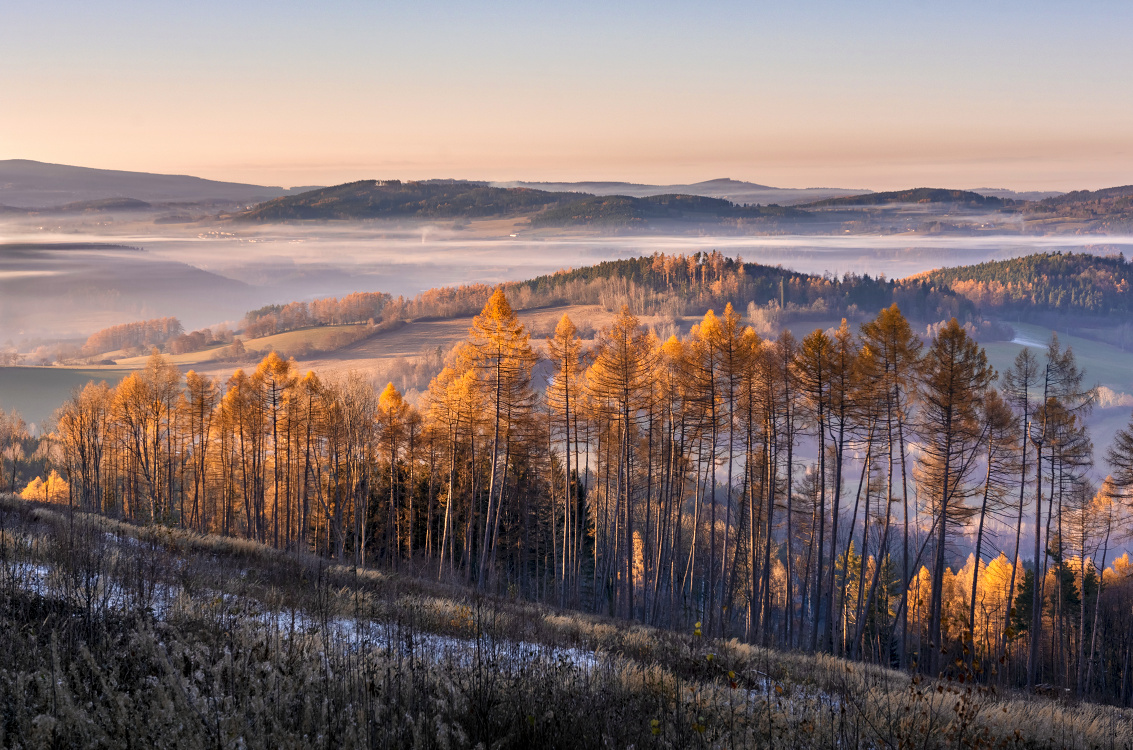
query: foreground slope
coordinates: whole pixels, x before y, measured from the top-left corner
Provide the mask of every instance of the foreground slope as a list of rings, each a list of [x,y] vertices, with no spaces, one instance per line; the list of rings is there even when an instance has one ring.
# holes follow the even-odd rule
[[[1122,748],[1133,744],[1133,711],[1065,703],[974,687],[962,680],[931,681],[830,657],[771,651],[732,640],[707,639],[475,594],[455,583],[375,571],[277,551],[255,543],[122,523],[0,496],[0,624],[13,640],[0,653],[0,744],[21,746],[312,747],[771,747],[903,747]]]

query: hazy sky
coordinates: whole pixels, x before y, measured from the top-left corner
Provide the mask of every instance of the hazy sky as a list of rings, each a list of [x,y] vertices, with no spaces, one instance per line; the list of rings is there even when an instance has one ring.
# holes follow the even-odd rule
[[[0,24],[0,156],[284,185],[326,184],[361,178],[604,179],[678,183],[726,176],[779,186],[1092,188],[1133,182],[1133,2],[1114,0],[754,2],[368,2],[344,0],[215,2],[3,0]]]

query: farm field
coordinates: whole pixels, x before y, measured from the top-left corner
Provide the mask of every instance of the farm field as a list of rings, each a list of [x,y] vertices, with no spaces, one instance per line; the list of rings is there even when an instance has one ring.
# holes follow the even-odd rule
[[[379,332],[334,351],[295,357],[298,369],[328,375],[356,372],[370,378],[381,378],[400,360],[417,358],[440,349],[444,352],[467,337],[472,317],[444,320],[415,321],[393,330]],[[131,371],[144,368],[148,356],[117,359],[115,367],[0,367],[0,408],[19,411],[29,423],[42,423],[69,396],[73,388],[104,379],[114,385]],[[249,356],[238,362],[216,362],[224,346],[167,357],[184,371],[194,369],[203,374],[226,379],[238,368],[254,367],[260,357],[273,349],[285,355],[331,346],[335,336],[348,341],[364,331],[363,324],[302,329],[244,341]],[[574,305],[520,312],[520,316],[537,343],[550,334],[563,314],[569,314],[587,338],[614,318],[613,314],[596,305]]]
[[[1107,386],[1117,391],[1133,394],[1133,354],[1106,343],[1071,335],[1059,333],[1059,339],[1064,347],[1071,347],[1080,367],[1086,369],[1088,383]],[[1029,324],[1011,323],[1016,330],[1016,339],[1012,342],[991,342],[985,345],[990,360],[997,370],[1002,371],[1009,366],[1018,352],[1026,345],[1040,353],[1049,341],[1053,329]]]

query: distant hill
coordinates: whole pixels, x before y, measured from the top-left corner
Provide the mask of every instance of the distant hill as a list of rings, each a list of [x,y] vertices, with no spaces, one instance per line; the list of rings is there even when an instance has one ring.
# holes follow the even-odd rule
[[[949,204],[973,208],[999,208],[1008,204],[1004,199],[969,191],[934,188],[915,188],[905,190],[873,193],[860,195],[830,198],[803,205],[802,208],[853,207],[913,204]]]
[[[740,206],[728,200],[694,195],[668,194],[642,198],[624,195],[598,196],[573,192],[554,192],[522,187],[504,188],[457,180],[435,180],[415,182],[366,180],[275,199],[260,205],[239,216],[239,220],[258,222],[325,220],[482,218],[529,215],[532,227],[597,226],[612,228],[637,227],[660,221],[715,222],[726,220],[743,221],[765,219],[810,219],[810,214],[793,208],[778,206]]]
[[[981,195],[1019,201],[1039,201],[1048,198],[1060,196],[1064,194],[1060,191],[1018,191],[1002,188],[992,188],[983,187],[979,188],[973,188],[967,191],[977,193]]]
[[[579,196],[573,193],[557,193],[526,188],[502,188],[486,186],[480,183],[451,180],[410,181],[390,180],[364,180],[274,199],[260,205],[239,216],[239,220],[255,222],[397,218],[448,219],[461,217],[478,218],[513,215],[539,210],[548,206],[578,200]]]
[[[290,193],[283,188],[208,180],[197,177],[87,168],[19,159],[0,160],[0,204],[21,208],[48,208],[81,202],[126,198],[149,202],[190,202],[216,200],[247,202],[255,202]]]
[[[572,226],[587,225],[609,227],[634,227],[657,221],[694,221],[715,222],[727,219],[741,220],[754,219],[809,219],[812,215],[794,208],[777,206],[738,206],[728,200],[692,195],[677,195],[654,195],[642,198],[621,195],[607,196],[590,196],[550,208],[532,218],[532,226]]]
[[[739,204],[764,204],[795,205],[832,197],[858,195],[870,191],[838,188],[781,188],[725,178],[688,184],[657,185],[611,181],[561,182],[494,182],[493,187],[525,187],[556,192],[578,192],[601,196],[617,195],[635,197],[645,197],[668,194],[680,194],[719,198]]]
[[[8,206],[0,206],[0,214],[31,216],[43,214],[54,215],[105,212],[123,212],[146,211],[154,208],[153,204],[131,198],[107,198],[98,200],[80,201],[51,207],[39,208],[28,208]]]
[[[1051,207],[1095,205],[1102,206],[1133,202],[1133,184],[1090,191],[1086,190],[1075,191],[1047,198],[1041,201],[1041,207]]]

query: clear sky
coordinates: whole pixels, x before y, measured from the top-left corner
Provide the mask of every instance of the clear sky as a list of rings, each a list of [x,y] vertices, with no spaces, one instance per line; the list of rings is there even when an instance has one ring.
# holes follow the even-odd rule
[[[1127,0],[931,0],[875,0],[743,2],[388,2],[353,0],[110,1],[3,0],[0,21],[0,157],[200,176],[280,185],[328,184],[359,178],[602,179],[679,183],[727,176],[776,186],[1090,188],[1133,182],[1133,4]]]

